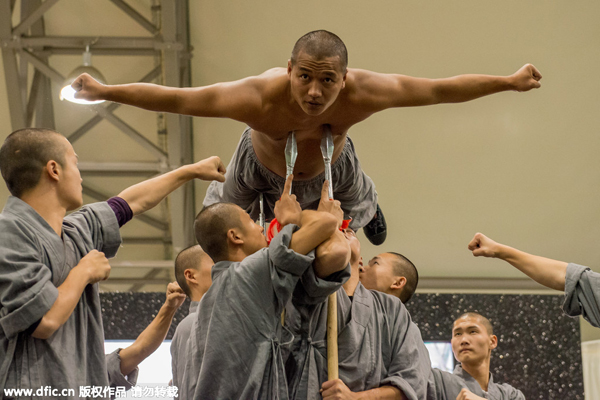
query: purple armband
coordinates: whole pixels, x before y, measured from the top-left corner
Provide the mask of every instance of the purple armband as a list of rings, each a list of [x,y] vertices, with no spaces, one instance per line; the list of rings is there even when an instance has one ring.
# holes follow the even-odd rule
[[[133,213],[128,203],[124,199],[115,196],[107,200],[107,202],[115,214],[120,228],[121,227],[133,218]]]

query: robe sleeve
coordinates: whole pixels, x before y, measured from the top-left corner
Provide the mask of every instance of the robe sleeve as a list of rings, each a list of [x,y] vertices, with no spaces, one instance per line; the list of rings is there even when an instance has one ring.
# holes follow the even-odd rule
[[[125,387],[125,390],[128,390],[132,387],[136,385],[139,371],[139,368],[137,367],[129,374],[126,376],[121,373],[120,365],[121,363],[120,354],[119,354],[122,349],[118,349],[113,352],[109,354],[106,354],[106,363],[109,382],[111,387]]]
[[[325,278],[319,278],[315,273],[312,267],[307,269],[301,277],[300,282],[296,287],[293,294],[293,300],[295,305],[312,305],[322,303],[326,300],[329,295],[339,290],[346,281],[350,278],[351,272],[350,264],[348,264],[345,269],[337,272]]]
[[[64,229],[74,229],[78,231],[80,236],[87,239],[91,248],[105,253],[106,257],[110,258],[115,256],[121,243],[121,239],[118,222],[114,212],[107,202],[100,202],[87,205],[83,207],[79,210],[65,217],[63,224]]]
[[[58,290],[52,282],[52,275],[49,267],[42,263],[40,255],[41,251],[38,247],[35,239],[24,230],[1,230],[0,235],[1,246],[0,251],[0,327],[8,339],[12,338],[39,321],[52,306],[58,297]]]
[[[600,274],[593,272],[589,268],[575,264],[568,264],[565,283],[565,299],[563,305],[563,309],[566,314],[570,316],[575,316],[582,315],[591,324],[596,327],[600,327]]]
[[[431,363],[419,330],[417,326],[413,323],[407,310],[401,303],[398,303],[398,308],[397,313],[390,313],[387,315],[395,315],[394,319],[390,320],[391,337],[395,339],[391,342],[391,349],[392,357],[387,376],[381,381],[380,386],[390,385],[396,387],[402,391],[408,399],[422,399],[426,397],[428,384],[428,379],[431,369]]]

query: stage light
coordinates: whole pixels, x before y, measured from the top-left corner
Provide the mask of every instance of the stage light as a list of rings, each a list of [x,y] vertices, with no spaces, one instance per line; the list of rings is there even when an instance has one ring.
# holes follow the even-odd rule
[[[100,83],[106,84],[106,80],[102,74],[95,68],[91,64],[91,53],[89,50],[89,46],[86,46],[86,50],[83,54],[83,64],[71,72],[66,79],[60,94],[60,99],[79,104],[98,104],[104,102],[104,100],[89,101],[82,99],[78,99],[74,97],[75,91],[71,86],[72,82],[80,75],[83,73],[87,73]]]

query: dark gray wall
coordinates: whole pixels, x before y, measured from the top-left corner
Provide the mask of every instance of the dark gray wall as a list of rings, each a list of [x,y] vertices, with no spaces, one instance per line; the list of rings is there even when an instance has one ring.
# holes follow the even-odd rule
[[[508,383],[522,391],[528,400],[535,399],[583,399],[583,379],[581,361],[580,328],[578,319],[565,316],[561,310],[563,296],[533,295],[438,294],[416,294],[407,305],[413,319],[420,329],[424,340],[450,340],[453,321],[464,312],[475,311],[487,317],[491,321],[498,339],[498,348],[492,352],[491,370],[496,382]]]
[[[424,340],[450,340],[453,320],[466,311],[476,311],[488,317],[491,321],[499,340],[498,348],[494,351],[491,365],[495,381],[509,383],[523,392],[527,399],[583,399],[583,378],[582,374],[579,320],[564,316],[561,311],[562,296],[526,295],[416,294],[407,305],[413,319],[420,329]],[[106,339],[134,339],[152,320],[165,300],[165,293],[102,293],[103,316]],[[189,303],[187,300],[177,313],[167,339],[171,338],[176,326],[187,314]]]

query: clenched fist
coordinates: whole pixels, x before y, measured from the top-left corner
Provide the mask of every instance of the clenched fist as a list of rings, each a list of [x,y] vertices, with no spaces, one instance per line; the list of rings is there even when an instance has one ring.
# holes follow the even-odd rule
[[[106,280],[109,276],[111,268],[105,254],[96,250],[92,250],[80,260],[76,268],[82,268],[88,279],[88,284],[93,284],[103,280]]]
[[[104,85],[97,81],[88,74],[84,73],[79,76],[72,82],[71,87],[76,91],[75,98],[80,99],[89,100],[87,101],[105,100],[103,92]]]
[[[526,64],[511,76],[511,80],[515,91],[523,92],[528,91],[532,89],[541,87],[541,83],[539,82],[542,78],[541,73],[531,64]]]

